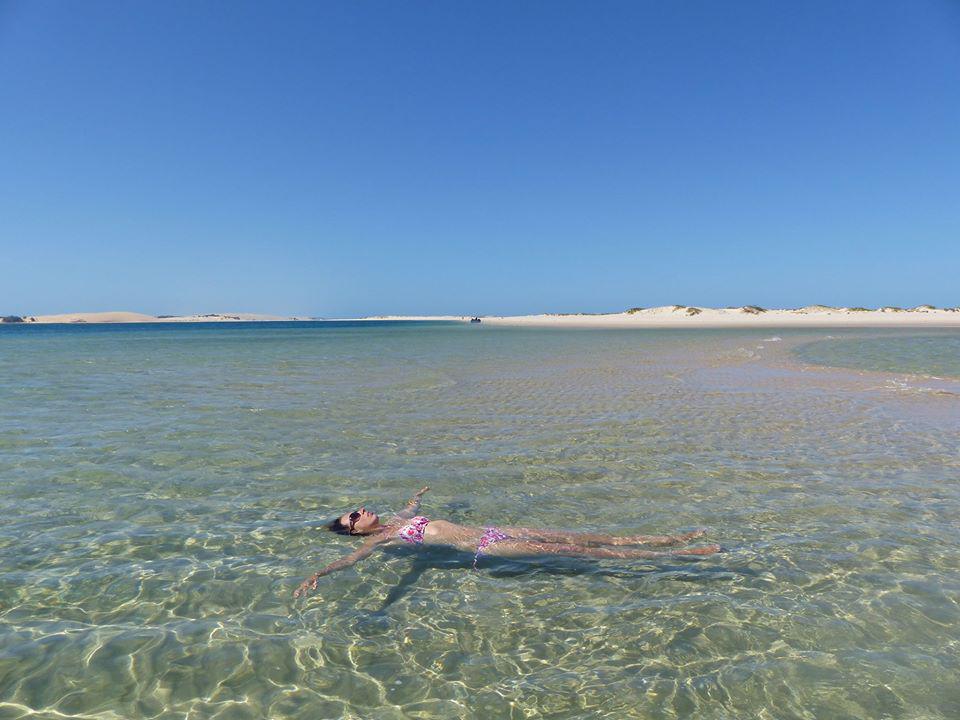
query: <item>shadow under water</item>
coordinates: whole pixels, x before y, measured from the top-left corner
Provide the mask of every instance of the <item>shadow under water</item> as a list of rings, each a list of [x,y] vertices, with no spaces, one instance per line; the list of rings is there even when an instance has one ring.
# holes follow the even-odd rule
[[[731,568],[703,564],[703,557],[675,557],[654,563],[644,560],[645,569],[608,568],[586,559],[551,556],[510,557],[482,556],[478,567],[474,569],[474,555],[453,548],[435,547],[408,548],[395,547],[384,549],[383,554],[410,560],[410,567],[388,592],[377,613],[384,611],[414,589],[422,575],[429,570],[451,570],[483,574],[495,578],[517,578],[549,575],[569,577],[582,576],[592,578],[640,579],[647,583],[663,580],[686,582],[714,582],[733,579],[739,576],[760,576],[759,572],[750,568]]]

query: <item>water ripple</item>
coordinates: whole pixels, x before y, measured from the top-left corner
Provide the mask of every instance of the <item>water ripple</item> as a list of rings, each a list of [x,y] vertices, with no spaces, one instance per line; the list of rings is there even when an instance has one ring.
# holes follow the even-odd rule
[[[882,367],[853,372],[797,366],[790,353],[818,333],[778,331],[779,342],[741,331],[548,331],[455,327],[132,330],[10,333],[0,337],[0,507],[8,521],[0,528],[0,716],[112,718],[430,718],[741,718],[952,718],[960,714],[960,559],[959,417],[949,396],[900,391]],[[389,510],[424,483],[432,486],[425,511],[463,523],[553,526],[641,533],[703,526],[730,551],[703,562],[536,562],[489,558],[479,573],[460,552],[391,550],[324,581],[315,597],[294,604],[289,594],[303,576],[348,551],[351,542],[322,530],[324,520],[360,502]],[[861,342],[855,331],[842,331],[835,342]]]

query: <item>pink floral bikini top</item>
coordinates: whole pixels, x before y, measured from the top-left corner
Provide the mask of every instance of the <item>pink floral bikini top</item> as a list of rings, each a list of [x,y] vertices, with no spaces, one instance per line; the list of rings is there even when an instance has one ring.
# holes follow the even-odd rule
[[[429,518],[422,516],[416,516],[398,530],[398,537],[407,542],[414,544],[422,544],[424,537],[424,531],[426,527],[430,522]]]

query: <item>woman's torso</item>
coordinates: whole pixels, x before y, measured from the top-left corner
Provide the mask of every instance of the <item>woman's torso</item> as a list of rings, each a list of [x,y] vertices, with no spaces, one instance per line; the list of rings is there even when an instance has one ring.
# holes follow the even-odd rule
[[[421,534],[403,530],[410,524],[418,525],[414,519],[402,521],[395,524],[391,523],[389,533],[399,542],[413,542],[417,544],[444,545],[456,547],[460,549],[473,551],[476,547],[484,533],[484,528],[459,525],[445,520],[429,520],[422,528],[422,540],[418,540]]]

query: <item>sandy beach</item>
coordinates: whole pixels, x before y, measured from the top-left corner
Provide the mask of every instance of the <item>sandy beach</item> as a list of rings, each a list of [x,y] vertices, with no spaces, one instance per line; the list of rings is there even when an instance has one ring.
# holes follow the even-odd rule
[[[644,328],[805,327],[960,327],[960,312],[957,308],[948,309],[925,306],[910,309],[894,308],[870,309],[812,306],[796,309],[764,309],[753,306],[717,309],[675,305],[669,306],[629,310],[621,313],[595,314],[547,314],[516,316],[482,316],[482,322],[491,325],[603,328],[625,327]]]
[[[937,308],[930,306],[907,308],[888,307],[876,309],[854,308],[838,308],[816,305],[794,309],[768,309],[751,306],[732,308],[710,308],[674,305],[650,308],[636,308],[617,313],[550,313],[510,316],[478,316],[486,325],[601,328],[664,328],[837,327],[960,327],[960,308]],[[254,313],[215,313],[174,316],[157,316],[127,311],[83,312],[46,315],[22,316],[25,323],[90,323],[239,322],[305,321],[322,319],[303,316],[282,316]],[[470,322],[472,315],[378,315],[359,318],[336,318],[329,321],[447,321]]]

